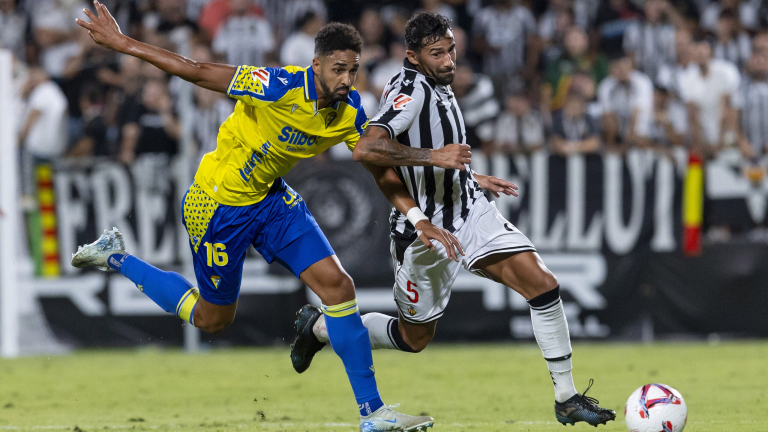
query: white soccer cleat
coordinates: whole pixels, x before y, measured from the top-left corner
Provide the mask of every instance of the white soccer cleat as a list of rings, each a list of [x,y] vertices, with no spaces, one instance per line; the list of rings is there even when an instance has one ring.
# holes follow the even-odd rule
[[[71,261],[71,265],[77,268],[83,268],[96,265],[99,270],[106,271],[112,270],[107,263],[110,256],[116,253],[125,254],[125,246],[123,236],[116,227],[111,230],[104,230],[103,234],[94,242],[87,245],[79,246],[77,252],[73,254]]]
[[[362,432],[396,431],[403,432],[408,432],[425,431],[433,426],[434,422],[434,418],[427,416],[411,416],[397,412],[391,409],[400,405],[383,406],[368,416],[361,417],[360,430]]]

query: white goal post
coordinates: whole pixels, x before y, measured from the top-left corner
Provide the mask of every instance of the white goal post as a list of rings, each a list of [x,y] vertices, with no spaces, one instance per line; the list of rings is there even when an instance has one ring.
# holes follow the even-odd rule
[[[13,102],[12,54],[8,51],[0,49],[0,210],[4,213],[0,217],[0,356],[10,358],[18,356],[20,347],[19,332],[18,283],[17,259],[19,254],[16,243],[20,237],[18,176],[17,167],[18,150],[15,127],[15,117]]]

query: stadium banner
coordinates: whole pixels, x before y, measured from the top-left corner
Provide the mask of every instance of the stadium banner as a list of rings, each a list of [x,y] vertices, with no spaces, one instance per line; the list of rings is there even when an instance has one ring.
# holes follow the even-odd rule
[[[504,197],[495,201],[501,213],[530,238],[560,283],[572,338],[638,339],[650,333],[768,335],[768,318],[758,308],[768,294],[760,285],[767,275],[768,244],[705,243],[701,256],[685,257],[682,250],[682,195],[688,157],[683,153],[671,158],[642,150],[625,154],[557,156],[541,152],[530,155],[473,155],[473,170],[511,180],[520,187],[520,198]],[[78,346],[181,344],[184,323],[160,309],[120,274],[73,269],[68,262],[77,245],[93,241],[104,228],[119,227],[125,236],[128,251],[165,270],[179,271],[192,280],[188,239],[179,215],[180,200],[189,185],[183,178],[182,161],[146,154],[129,167],[111,160],[56,164],[54,178],[61,277],[30,279],[24,282],[31,296],[38,298],[51,329],[62,341]],[[343,265],[356,282],[361,310],[397,314],[392,295],[393,271],[389,248],[389,206],[364,168],[355,161],[304,161],[285,178],[300,193],[328,237]],[[290,342],[295,311],[308,301],[318,303],[318,298],[278,264],[268,265],[252,249],[245,261],[237,319],[231,327],[217,336],[204,335],[203,341],[219,345],[268,344]],[[437,339],[470,341],[529,339],[533,336],[527,303],[521,296],[493,281],[462,273],[454,285],[451,301],[439,326]],[[750,183],[726,161],[711,161],[705,165],[705,225],[712,222],[752,228],[763,224],[768,203],[768,182]],[[736,310],[742,319],[731,319]]]

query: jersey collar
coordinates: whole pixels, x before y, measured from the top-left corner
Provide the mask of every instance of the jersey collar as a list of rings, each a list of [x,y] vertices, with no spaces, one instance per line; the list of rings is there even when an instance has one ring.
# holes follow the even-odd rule
[[[415,65],[406,57],[403,62],[403,68],[417,73],[418,74],[420,74],[425,77],[426,80],[430,87],[434,88],[436,87],[436,83],[433,77],[427,76],[423,74],[417,70]]]
[[[316,91],[314,73],[311,65],[306,68],[304,79],[304,83],[305,99],[310,100],[317,101],[318,97]]]

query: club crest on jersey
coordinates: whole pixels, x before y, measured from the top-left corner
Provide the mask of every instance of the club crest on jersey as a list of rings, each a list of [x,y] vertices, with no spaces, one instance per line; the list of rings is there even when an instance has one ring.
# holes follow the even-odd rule
[[[393,109],[397,110],[401,110],[409,103],[414,100],[412,98],[408,96],[403,94],[400,94],[394,98],[393,105]]]
[[[295,104],[295,102],[292,106],[290,113],[292,114],[299,108],[298,104]]]
[[[412,306],[409,306],[408,309],[408,311],[411,316],[415,316],[417,312]]]
[[[212,276],[211,278],[212,282],[214,285],[215,289],[218,289],[218,286],[220,282],[221,278],[220,276]]]
[[[330,112],[326,118],[325,124],[326,130],[330,125],[337,117],[337,113],[335,112]]]

